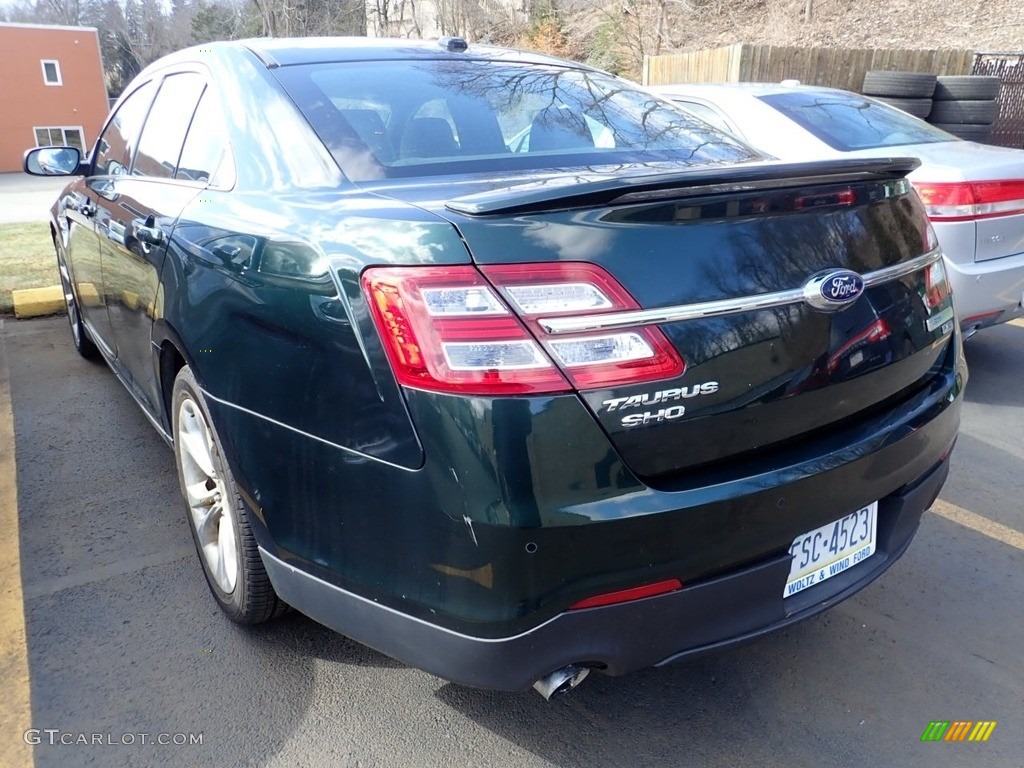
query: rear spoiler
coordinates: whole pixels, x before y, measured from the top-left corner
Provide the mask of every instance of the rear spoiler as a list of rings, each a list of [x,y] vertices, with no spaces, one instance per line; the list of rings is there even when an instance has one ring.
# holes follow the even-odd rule
[[[921,164],[917,158],[897,157],[831,160],[795,163],[772,161],[746,165],[733,165],[651,173],[621,172],[614,176],[582,172],[456,198],[446,203],[446,208],[452,212],[469,216],[508,215],[594,207],[603,205],[636,203],[669,198],[685,198],[819,184],[875,180],[900,179]]]

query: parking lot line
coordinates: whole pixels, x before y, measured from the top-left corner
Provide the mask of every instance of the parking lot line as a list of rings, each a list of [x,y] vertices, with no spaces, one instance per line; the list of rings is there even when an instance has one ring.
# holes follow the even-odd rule
[[[1008,322],[1009,325],[1020,327],[1024,327],[1024,318],[1016,318]]]
[[[957,506],[941,500],[936,500],[930,511],[942,517],[1003,543],[1024,551],[1024,534],[1014,529]]]
[[[3,699],[0,703],[0,766],[31,766],[33,762],[31,747],[24,742],[22,734],[31,724],[30,687],[19,549],[18,516],[14,433],[8,371],[4,343],[4,321],[0,318],[0,532],[0,649],[0,678],[5,681]]]

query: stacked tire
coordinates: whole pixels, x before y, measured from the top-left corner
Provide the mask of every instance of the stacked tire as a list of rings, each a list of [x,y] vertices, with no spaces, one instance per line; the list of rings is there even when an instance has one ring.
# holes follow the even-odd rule
[[[981,142],[988,141],[991,137],[994,124],[999,114],[998,96],[1001,84],[1000,78],[995,76],[969,76],[941,76],[937,78],[932,111],[928,118],[933,125],[961,138]]]
[[[997,98],[1001,84],[1000,78],[995,76],[936,76],[928,73],[910,72],[870,71],[865,75],[862,93],[923,119],[955,136],[972,141],[985,142],[991,138],[993,127],[999,113]]]
[[[914,72],[870,71],[865,74],[862,92],[867,95],[922,119],[927,118],[932,111],[937,79],[934,74]]]

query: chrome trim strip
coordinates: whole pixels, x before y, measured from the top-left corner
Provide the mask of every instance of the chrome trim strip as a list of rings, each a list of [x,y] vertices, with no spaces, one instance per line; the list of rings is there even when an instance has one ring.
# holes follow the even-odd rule
[[[942,258],[941,249],[937,248],[932,251],[910,261],[898,264],[872,272],[862,276],[866,287],[877,285],[908,275],[925,268]]]
[[[803,287],[784,291],[648,310],[633,310],[584,316],[543,318],[538,320],[539,325],[551,335],[608,330],[716,317],[751,311],[763,310],[805,301]],[[866,288],[891,281],[926,268],[941,258],[941,251],[937,248],[915,259],[861,275]]]

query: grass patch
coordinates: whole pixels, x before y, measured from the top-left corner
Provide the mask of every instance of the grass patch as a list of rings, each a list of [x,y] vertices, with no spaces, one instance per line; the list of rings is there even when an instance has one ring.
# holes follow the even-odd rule
[[[12,291],[27,288],[38,288],[59,284],[59,276],[48,223],[43,222],[0,224],[0,315],[13,313]]]

